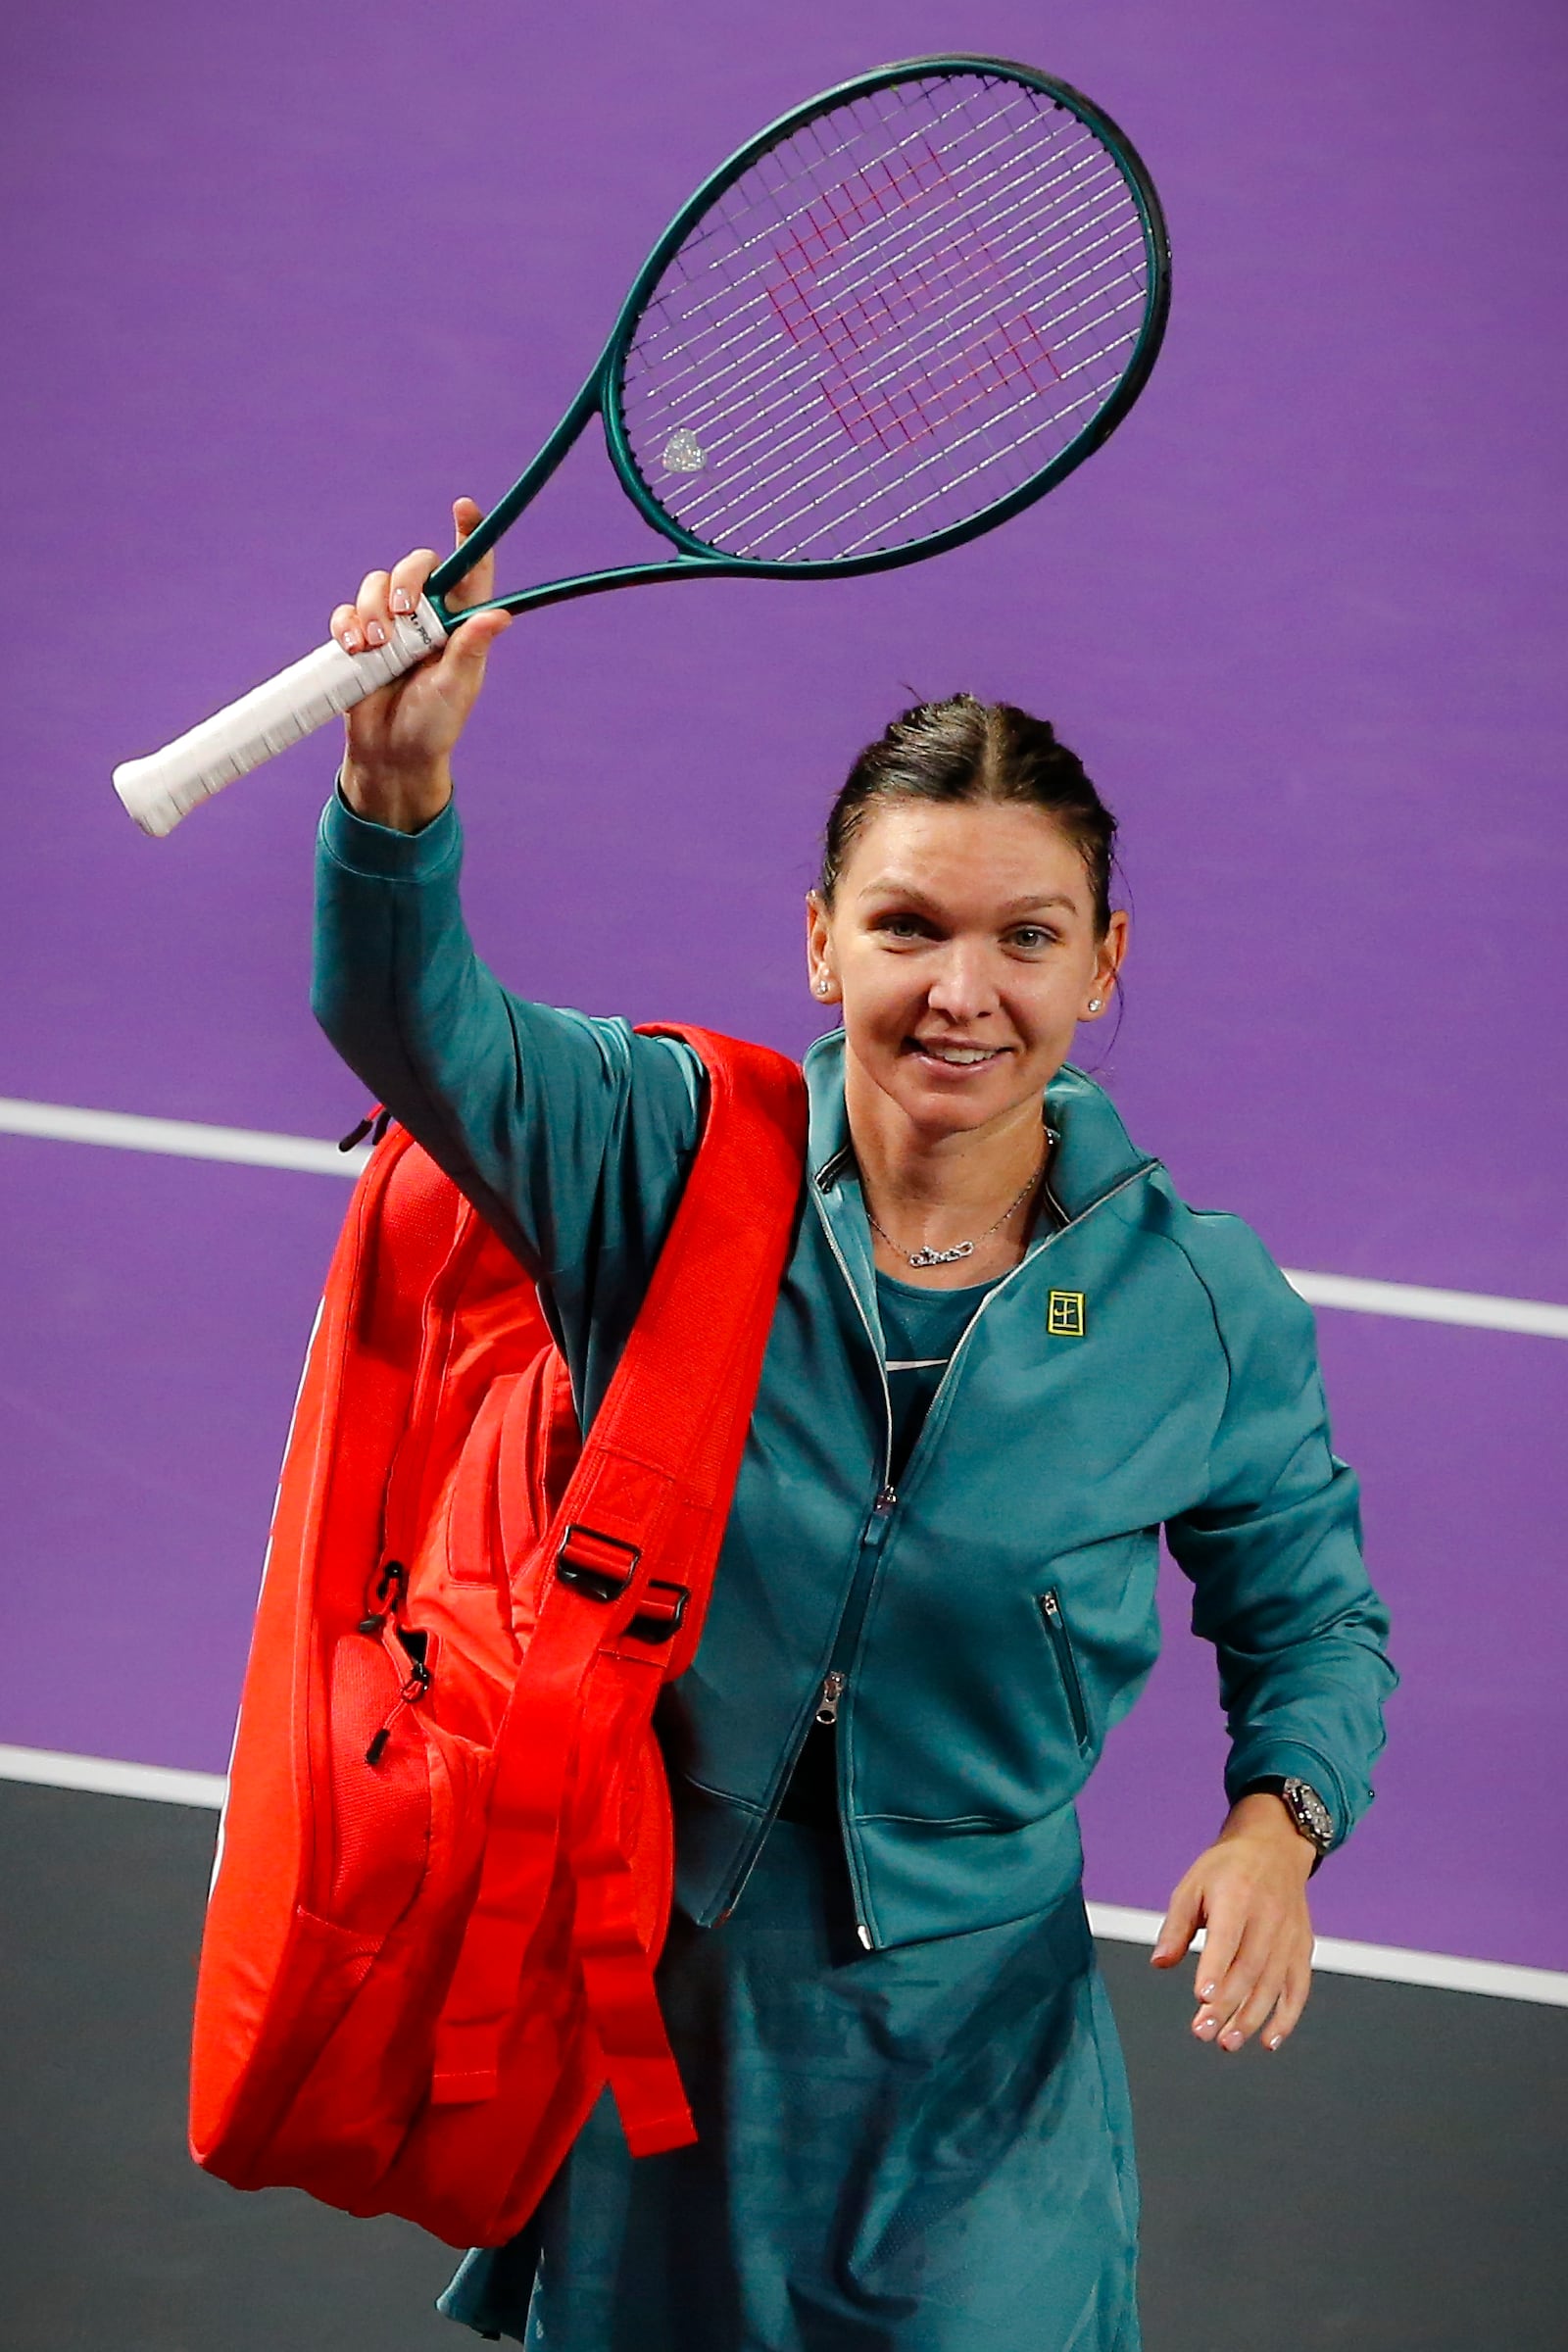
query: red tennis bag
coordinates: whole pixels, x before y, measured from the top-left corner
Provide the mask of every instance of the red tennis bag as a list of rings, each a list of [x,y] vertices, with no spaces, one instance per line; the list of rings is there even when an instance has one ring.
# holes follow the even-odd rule
[[[694,1657],[795,1216],[805,1147],[805,1093],[797,1066],[764,1050],[683,1028],[710,1073],[704,1134],[646,1298],[601,1410],[580,1446],[565,1370],[520,1266],[455,1187],[400,1129],[380,1143],[357,1188],[318,1315],[279,1486],[203,1939],[194,2030],[189,2139],[196,2162],[236,2186],[292,2185],[357,2215],[395,2212],[457,2245],[502,2242],[525,2223],[608,2080],[634,2154],[659,2152],[695,2137],[652,1981],[671,1903],[672,1844],[668,1791],[650,1721],[658,1690]]]

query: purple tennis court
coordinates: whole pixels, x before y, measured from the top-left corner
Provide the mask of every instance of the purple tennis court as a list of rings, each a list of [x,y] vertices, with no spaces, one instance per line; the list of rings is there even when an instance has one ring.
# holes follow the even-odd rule
[[[498,499],[573,398],[656,232],[726,152],[808,93],[896,58],[950,51],[1026,60],[1093,96],[1133,137],[1164,199],[1174,259],[1169,332],[1147,389],[1107,445],[1039,505],[931,563],[836,581],[700,580],[525,613],[508,634],[456,761],[477,949],[517,995],[595,1015],[701,1023],[800,1055],[835,1020],[810,1002],[799,935],[828,805],[854,756],[906,704],[966,692],[1050,716],[1117,813],[1132,936],[1119,1021],[1085,1031],[1081,1060],[1190,1204],[1238,1211],[1313,1306],[1337,1450],[1362,1479],[1366,1568],[1390,1611],[1398,1675],[1370,1812],[1310,1883],[1319,1970],[1297,2047],[1257,2068],[1190,2053],[1181,1991],[1146,1965],[1170,1889],[1223,1818],[1224,1726],[1185,1577],[1163,1564],[1161,1660],[1080,1800],[1090,1915],[1128,2051],[1144,2179],[1143,2332],[1152,2352],[1228,2341],[1547,2352],[1567,2286],[1554,2212],[1568,2179],[1568,1882],[1562,1860],[1568,1087],[1563,1011],[1564,460],[1556,383],[1566,287],[1555,213],[1568,28],[1545,0],[1499,0],[1485,24],[1447,0],[1042,12],[1017,0],[527,11],[492,0],[350,18],[286,0],[262,13],[80,1],[5,30],[5,311],[14,334],[7,532],[36,609],[6,653],[12,746],[0,1127],[7,1217],[0,1513],[8,1599],[0,1758],[19,2019],[6,2066],[17,2137],[15,2347],[456,2343],[431,2311],[444,2250],[403,2226],[223,2189],[188,2167],[181,2119],[192,1969],[277,1469],[315,1306],[356,1165],[332,1148],[368,1105],[310,1016],[312,840],[339,756],[335,730],[296,747],[153,844],[128,824],[108,776],[312,647],[368,567],[449,538],[452,498]],[[847,456],[802,502],[735,499],[723,457],[748,431],[744,391],[697,405],[626,382],[634,459],[689,530],[770,561],[862,554],[906,526],[866,486],[886,454],[978,397],[1069,411],[1072,328],[996,310],[916,402],[875,355],[907,324],[822,293],[853,235],[828,158],[786,258],[734,273],[716,317],[673,279],[652,315],[693,362],[746,372],[776,347],[813,387],[798,428]],[[498,553],[502,589],[670,553],[624,500],[591,432]],[[965,282],[987,282],[1035,232],[985,214],[985,130],[956,157],[912,145],[889,215],[944,174],[966,210]],[[1070,267],[1102,361],[1137,236],[1092,190]],[[908,303],[938,302],[949,248],[904,266]],[[1037,210],[1071,141],[1046,128]]]

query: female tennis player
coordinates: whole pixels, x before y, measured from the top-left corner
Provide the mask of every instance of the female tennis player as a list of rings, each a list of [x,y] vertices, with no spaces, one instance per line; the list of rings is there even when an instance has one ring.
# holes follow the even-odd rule
[[[1387,1614],[1361,1564],[1354,1475],[1332,1454],[1310,1315],[1246,1224],[1188,1207],[1069,1055],[1077,1028],[1113,1004],[1128,927],[1108,903],[1114,823],[1078,760],[1039,719],[963,696],[907,711],[858,759],[833,808],[806,927],[809,988],[841,1020],[807,1055],[811,1126],[805,1191],[700,1654],[661,1710],[677,1823],[677,1908],[660,1972],[661,1996],[701,2136],[697,2146],[633,2163],[607,2098],[521,2236],[465,2259],[440,2307],[481,2334],[587,2352],[1136,2352],[1139,2192],[1123,2061],[1085,1915],[1075,1795],[1155,1660],[1158,1530],[1194,1586],[1194,1629],[1215,1644],[1230,1735],[1224,1822],[1173,1889],[1152,1961],[1170,1969],[1204,1929],[1191,2032],[1225,2052],[1285,2042],[1307,2000],[1312,1940],[1305,1883],[1367,1807],[1388,1691]],[[701,1071],[687,1047],[513,998],[474,956],[459,906],[461,837],[448,764],[504,617],[487,615],[349,714],[347,756],[320,833],[316,1011],[343,1057],[474,1200],[540,1281],[585,1417],[595,1412],[641,1299],[699,1131]],[[373,648],[416,601],[436,557],[423,550],[368,579],[331,626],[349,653]]]

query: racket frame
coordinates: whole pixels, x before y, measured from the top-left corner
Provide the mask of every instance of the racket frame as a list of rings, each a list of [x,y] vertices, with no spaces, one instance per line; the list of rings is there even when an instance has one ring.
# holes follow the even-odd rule
[[[731,155],[690,197],[656,243],[627,295],[603,352],[572,403],[523,473],[455,553],[438,564],[425,586],[429,602],[448,630],[481,612],[499,610],[514,614],[618,587],[677,579],[752,577],[786,579],[839,578],[896,568],[965,544],[1037,502],[1100,448],[1131,408],[1153,367],[1165,330],[1170,299],[1169,240],[1162,208],[1147,168],[1125,133],[1100,107],[1070,85],[1014,61],[968,55],[941,55],[902,61],[842,83],[786,113]],[[857,98],[937,74],[993,75],[1042,93],[1076,117],[1112,155],[1139,212],[1150,277],[1145,313],[1133,353],[1110,397],[1067,446],[1029,479],[963,520],[895,549],[839,559],[802,562],[771,561],[722,554],[683,528],[662,506],[641,472],[631,450],[621,402],[622,368],[647,303],[689,232],[723,193],[767,153],[813,120]],[[649,524],[681,551],[672,559],[593,570],[454,610],[448,595],[502,536],[549,480],[597,411],[602,417],[610,459],[628,496]]]

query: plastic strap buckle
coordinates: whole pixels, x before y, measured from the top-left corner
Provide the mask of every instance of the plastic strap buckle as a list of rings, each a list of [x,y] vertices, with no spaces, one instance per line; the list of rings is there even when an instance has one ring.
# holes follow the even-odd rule
[[[557,1553],[557,1578],[597,1602],[608,1604],[619,1597],[631,1581],[641,1557],[641,1547],[575,1523],[568,1526]]]
[[[631,1618],[625,1630],[628,1635],[645,1643],[662,1644],[670,1641],[683,1625],[690,1600],[689,1589],[681,1585],[651,1579],[645,1588],[639,1612]]]

